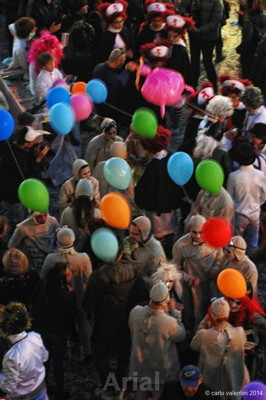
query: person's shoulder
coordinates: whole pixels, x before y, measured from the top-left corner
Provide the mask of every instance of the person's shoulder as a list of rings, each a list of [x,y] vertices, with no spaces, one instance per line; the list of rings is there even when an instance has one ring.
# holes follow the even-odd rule
[[[59,225],[59,224],[56,218],[50,215],[49,215],[47,219],[47,221],[51,224]]]
[[[186,246],[190,244],[192,244],[191,241],[191,237],[190,233],[187,233],[187,234],[181,237],[175,242],[173,246],[176,247],[182,247]]]

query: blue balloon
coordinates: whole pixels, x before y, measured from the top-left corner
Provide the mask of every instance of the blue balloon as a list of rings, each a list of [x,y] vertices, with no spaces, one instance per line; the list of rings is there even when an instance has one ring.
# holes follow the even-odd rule
[[[169,159],[167,165],[167,170],[170,177],[175,183],[182,186],[188,182],[192,175],[193,174],[194,166],[193,162],[191,158],[187,153],[183,152],[177,152],[172,155]]]
[[[92,234],[91,241],[91,246],[93,251],[97,257],[104,261],[110,262],[115,260],[118,254],[118,241],[115,235],[110,229],[106,228],[99,228]]]
[[[64,135],[68,134],[73,128],[75,123],[75,117],[73,109],[67,104],[63,103],[58,103],[54,105],[53,105],[49,111],[49,115],[50,123],[51,127],[59,134]]]
[[[0,141],[3,141],[9,139],[9,138],[12,134],[14,130],[15,125],[13,117],[9,112],[3,109],[0,109]]]
[[[107,180],[109,184],[118,189],[122,190],[127,189],[130,183],[131,179],[131,170],[127,162],[123,159],[119,157],[114,157],[107,160],[104,165],[103,171],[105,179]]]
[[[46,102],[48,108],[50,109],[55,104],[63,102],[67,104],[70,104],[71,101],[70,94],[65,88],[58,86],[56,86],[49,90],[47,95]]]
[[[99,79],[91,79],[86,86],[86,93],[90,96],[94,103],[98,104],[103,102],[107,99],[107,95],[108,93],[106,84],[101,80]]]

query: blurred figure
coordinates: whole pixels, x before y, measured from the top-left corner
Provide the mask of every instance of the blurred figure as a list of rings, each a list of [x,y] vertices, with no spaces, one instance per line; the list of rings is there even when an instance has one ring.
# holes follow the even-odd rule
[[[240,94],[240,99],[243,103],[245,105],[246,109],[245,119],[243,124],[243,128],[240,135],[250,138],[250,131],[256,123],[266,123],[266,109],[264,105],[264,98],[260,89],[257,87],[251,85],[246,87],[244,91]]]
[[[0,303],[6,305],[12,301],[16,301],[25,304],[28,309],[29,306],[29,300],[31,295],[40,279],[38,274],[34,269],[30,268],[28,260],[25,254],[19,250],[15,248],[11,248],[5,252],[3,259],[3,270],[0,275]]]
[[[133,219],[129,228],[129,236],[132,244],[131,249],[131,255],[132,259],[138,262],[137,271],[140,276],[145,277],[149,277],[154,273],[158,266],[166,263],[166,257],[162,246],[158,240],[156,240],[152,234],[151,227],[151,222],[147,217],[143,216],[138,217]]]
[[[266,17],[264,13],[265,5],[257,0],[245,0],[245,8],[243,14],[243,25],[241,30],[242,36],[241,43],[236,47],[236,51],[240,56],[240,60],[242,71],[241,78],[247,79],[251,79],[251,74],[254,58],[255,53],[258,42],[260,42],[263,36],[266,31]]]
[[[97,62],[103,62],[108,59],[113,49],[119,48],[125,52],[127,58],[133,58],[133,43],[132,38],[125,24],[125,20],[127,19],[127,14],[126,12],[128,5],[127,1],[122,0],[117,1],[113,3],[108,2],[104,2],[97,7],[105,23],[105,30],[101,37],[99,41],[98,47]]]
[[[93,346],[95,357],[95,364],[103,388],[103,392],[108,391],[109,374],[111,370],[110,362],[112,357],[117,361],[115,372],[115,376],[120,387],[124,376],[127,369],[130,349],[130,341],[128,325],[128,318],[130,310],[137,304],[148,301],[148,293],[145,283],[138,276],[133,261],[123,260],[123,251],[120,247],[116,260],[112,262],[106,263],[100,268],[91,274],[85,292],[83,302],[83,306],[88,315],[89,320],[94,321],[93,342]]]
[[[51,216],[47,213],[37,212],[33,212],[30,216],[19,224],[17,226],[8,243],[8,248],[14,247],[18,248],[26,254],[29,260],[30,266],[36,270],[36,272],[40,273],[45,257],[51,252],[52,245],[51,245],[55,232],[59,225],[57,219]]]
[[[220,261],[222,257],[222,253],[220,249],[216,249],[209,246],[203,241],[202,234],[202,227],[206,220],[203,216],[195,215],[190,219],[188,227],[189,233],[177,240],[173,247],[173,261],[177,269],[182,275],[182,286],[183,290],[182,297],[182,301],[186,308],[187,322],[187,327],[193,335],[196,326],[205,315],[211,298],[213,293],[213,285],[211,281],[212,277],[212,271]]]
[[[256,266],[250,259],[246,254],[247,246],[246,241],[240,236],[233,236],[223,250],[224,252],[224,257],[222,261],[220,266],[222,270],[226,268],[232,268],[237,270],[242,273],[247,283],[250,282],[252,286],[253,293],[256,294],[257,292],[258,272]]]
[[[59,196],[59,200],[60,210],[61,214],[65,208],[71,205],[75,198],[75,192],[76,186],[80,179],[87,179],[91,181],[93,186],[93,199],[98,207],[100,199],[99,188],[99,183],[97,179],[91,175],[91,171],[90,167],[86,161],[82,159],[76,159],[73,163],[72,167],[73,175],[72,177],[63,183],[60,189]]]
[[[33,326],[35,330],[41,334],[44,343],[49,352],[49,361],[46,365],[47,377],[47,381],[50,368],[50,363],[53,362],[53,376],[56,386],[55,395],[56,400],[64,400],[69,398],[68,394],[64,391],[64,359],[66,351],[67,341],[68,336],[73,329],[74,323],[74,319],[76,312],[76,303],[74,295],[68,286],[72,278],[72,274],[67,262],[57,262],[47,273],[45,279],[41,280],[39,285],[36,289],[31,298],[31,313],[33,320]]]
[[[236,148],[235,155],[235,159],[240,166],[239,169],[229,174],[227,185],[227,189],[233,199],[235,207],[234,224],[234,231],[236,235],[241,235],[245,240],[247,244],[247,252],[249,255],[258,247],[259,231],[260,206],[266,202],[266,191],[265,186],[266,182],[266,178],[263,172],[254,168],[253,164],[255,161],[256,157],[254,153],[252,144],[242,142]]]
[[[91,236],[94,231],[101,223],[101,212],[95,205],[93,198],[93,187],[91,181],[87,179],[80,179],[76,187],[75,194],[75,198],[71,206],[65,208],[61,216],[60,221],[60,226],[67,226],[74,231],[76,238],[74,247],[78,251],[84,251],[84,247],[87,241]]]
[[[45,400],[48,400],[45,381],[45,369],[44,364],[48,359],[49,354],[44,345],[40,335],[33,331],[29,331],[31,324],[30,314],[27,311],[26,306],[20,303],[11,302],[1,310],[1,330],[8,338],[12,345],[5,355],[3,361],[3,372],[0,376],[0,389],[4,391],[11,399],[22,397],[26,398],[35,399],[41,398]]]
[[[91,328],[88,323],[86,314],[82,308],[82,301],[89,277],[92,272],[92,265],[89,256],[85,253],[79,253],[74,249],[75,235],[71,228],[63,227],[56,232],[56,240],[57,246],[54,252],[48,255],[44,261],[43,267],[41,271],[41,277],[45,278],[49,270],[55,266],[58,262],[67,262],[72,273],[72,277],[69,283],[75,294],[77,309],[76,321],[78,329],[80,344],[80,348],[84,355],[86,362],[92,359],[90,340],[91,332]]]
[[[169,301],[169,292],[165,283],[161,282],[154,285],[150,292],[150,301],[148,305],[144,306],[137,306],[132,309],[129,316],[129,325],[132,344],[129,371],[129,377],[139,384],[136,399],[148,399],[151,395],[154,400],[159,398],[165,381],[173,379],[180,370],[180,365],[176,349],[175,343],[182,342],[186,336],[184,327],[180,319],[173,313],[172,315],[173,308],[170,308],[170,315],[164,313]],[[149,385],[144,390],[141,383],[149,378]]]
[[[209,386],[204,383],[202,375],[200,370],[197,366],[193,365],[186,365],[181,371],[179,376],[180,380],[176,380],[171,382],[166,382],[164,386],[163,391],[158,400],[188,400],[186,399],[200,400],[205,399],[206,391],[209,392],[208,399],[215,400],[219,400],[222,398],[217,394],[212,394]]]
[[[199,352],[199,368],[201,369],[204,381],[211,387],[213,391],[230,391],[234,394],[229,399],[236,400],[241,400],[241,390],[244,384],[248,383],[248,380],[244,381],[245,375],[244,348],[246,340],[245,333],[242,327],[232,327],[228,321],[230,310],[228,302],[223,298],[218,298],[211,303],[209,315],[212,321],[212,326],[208,329],[202,329],[198,331],[192,340],[191,345],[192,349]],[[227,399],[228,395],[221,397]]]
[[[113,142],[118,141],[123,141],[117,134],[117,126],[116,121],[110,118],[105,118],[101,124],[102,133],[98,135],[91,139],[86,148],[84,158],[87,162],[91,169],[92,174],[96,165],[101,161],[105,161],[110,158],[110,148]]]

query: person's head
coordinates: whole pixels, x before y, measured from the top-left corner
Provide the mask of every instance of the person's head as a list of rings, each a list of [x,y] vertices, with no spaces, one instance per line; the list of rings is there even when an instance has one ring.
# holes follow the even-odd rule
[[[165,22],[167,7],[167,5],[163,3],[146,0],[145,2],[146,14],[145,18],[146,22],[146,24],[149,24],[153,30],[157,31],[163,29]]]
[[[227,300],[229,304],[230,308],[230,312],[234,313],[240,311],[243,305],[242,300],[241,298],[227,298]]]
[[[37,63],[40,70],[45,70],[49,72],[51,72],[54,70],[55,66],[55,60],[52,54],[48,52],[44,52],[39,55],[37,59]]]
[[[127,159],[127,154],[128,154],[127,150],[127,146],[125,142],[119,142],[117,141],[113,143],[112,144],[110,147],[110,153],[111,157],[119,157],[125,160]]]
[[[222,96],[226,96],[230,98],[233,104],[233,107],[237,107],[239,104],[239,98],[240,94],[244,91],[246,87],[252,84],[252,82],[248,80],[240,79],[236,79],[232,77],[228,74],[223,74],[218,77],[218,81],[221,85],[220,89],[220,93]]]
[[[208,313],[209,318],[214,325],[217,325],[221,323],[227,322],[229,317],[230,309],[228,301],[223,297],[214,300],[211,304],[209,308]]]
[[[75,240],[75,234],[72,229],[69,228],[65,226],[62,227],[58,229],[56,234],[57,246],[59,248],[68,248],[73,247]]]
[[[192,397],[196,394],[198,390],[200,385],[202,384],[203,380],[200,370],[197,366],[191,365],[187,365],[181,370],[180,377],[180,383],[185,396],[189,398]]]
[[[77,159],[73,162],[72,167],[72,172],[75,180],[78,181],[81,179],[90,179],[91,175],[91,170],[86,160],[82,159]]]
[[[161,282],[165,283],[168,288],[169,292],[173,287],[176,291],[180,292],[180,288],[182,290],[180,285],[180,281],[182,277],[183,276],[179,273],[178,273],[174,264],[168,264],[160,266],[154,274],[152,274],[151,279],[154,284],[160,282]]]
[[[68,262],[56,262],[52,268],[50,268],[45,276],[46,284],[52,288],[53,287],[54,288],[66,285],[66,284],[70,283],[71,280],[73,276]]]
[[[202,227],[206,220],[203,216],[199,215],[193,215],[189,221],[188,225],[188,229],[191,235],[193,242],[201,243],[202,241]]]
[[[101,128],[105,138],[109,141],[113,142],[117,133],[117,126],[116,121],[110,118],[106,118],[102,121],[101,126]]]
[[[254,162],[256,158],[254,151],[253,145],[249,142],[241,142],[236,146],[234,160],[241,166],[245,166],[252,165]]]
[[[169,293],[168,288],[165,283],[161,282],[154,284],[150,291],[150,302],[157,306],[163,306],[164,308],[169,301]]]
[[[250,138],[253,144],[254,150],[257,155],[261,150],[262,150],[266,143],[266,124],[262,123],[256,123],[250,131]]]
[[[7,273],[14,275],[21,275],[28,271],[29,264],[27,256],[21,251],[18,249],[14,248],[10,248],[4,253],[3,260],[4,271]]]
[[[244,104],[247,110],[252,114],[254,114],[259,107],[264,104],[264,99],[261,90],[257,87],[250,85],[241,93],[240,98],[241,100]]]
[[[108,58],[108,63],[112,68],[117,69],[119,68],[124,64],[126,59],[126,55],[125,50],[118,48],[116,48],[112,50]]]
[[[166,63],[170,56],[170,48],[171,44],[166,40],[160,40],[160,41],[148,43],[145,44],[140,47],[140,52],[142,56],[144,56],[145,59],[153,68],[158,67],[163,67]]]
[[[78,14],[84,15],[88,13],[89,8],[88,1],[86,0],[72,0],[71,5],[71,10]]]
[[[128,3],[124,0],[118,0],[113,3],[105,2],[99,5],[98,9],[102,16],[106,24],[106,28],[114,30],[118,32],[122,30],[124,26],[124,23],[127,18],[127,15],[126,10],[128,6]]]
[[[0,238],[2,238],[6,235],[8,228],[8,221],[6,217],[1,215],[0,216]]]
[[[231,99],[228,97],[223,96],[219,95],[215,95],[209,102],[206,108],[206,111],[212,115],[216,117],[221,121],[230,116],[233,114],[233,107]]]
[[[176,43],[184,36],[187,31],[187,29],[192,27],[196,24],[195,23],[192,18],[187,18],[180,15],[175,14],[173,15],[168,15],[166,18],[166,24],[165,29],[167,30],[168,34],[168,38],[171,44],[175,44]]]
[[[47,220],[48,214],[47,212],[33,212],[31,215],[31,217],[36,225],[43,224],[45,224]]]
[[[18,114],[17,119],[17,124],[20,126],[28,126],[32,125],[35,119],[35,117],[30,113],[26,111]]]
[[[228,244],[224,247],[224,254],[227,259],[234,262],[240,261],[245,257],[247,245],[246,246],[246,241],[240,236],[233,236],[230,240]]]
[[[56,69],[60,64],[63,57],[63,52],[61,44],[58,38],[53,34],[46,30],[41,32],[40,37],[33,39],[28,52],[28,60],[34,67],[36,74],[40,73],[40,69],[38,66],[37,60],[39,55],[46,52],[50,53],[54,56]]]
[[[89,198],[89,200],[92,200],[93,198],[93,186],[90,180],[86,179],[80,179],[78,183],[77,184],[75,192],[75,198],[77,199],[82,196],[85,196]]]
[[[17,302],[12,302],[2,308],[0,315],[0,327],[3,333],[9,336],[18,334],[31,328],[31,321],[30,316],[25,305],[21,303]]]
[[[151,154],[155,154],[167,148],[170,143],[171,137],[172,134],[170,130],[167,129],[160,125],[159,125],[157,130],[156,135],[153,139],[148,139],[140,137],[140,142],[143,148]]]
[[[150,219],[144,216],[140,216],[132,220],[129,230],[129,235],[133,243],[145,243],[151,236],[151,224]]]
[[[27,17],[22,17],[15,21],[15,28],[16,36],[20,39],[27,39],[30,34],[31,33],[36,30],[36,23],[34,19]]]
[[[239,298],[226,298],[229,304],[230,310],[229,322],[234,326],[243,326],[247,324],[254,324],[255,314],[258,314],[265,317],[265,313],[262,306],[254,295],[249,296],[248,294],[243,297]]]

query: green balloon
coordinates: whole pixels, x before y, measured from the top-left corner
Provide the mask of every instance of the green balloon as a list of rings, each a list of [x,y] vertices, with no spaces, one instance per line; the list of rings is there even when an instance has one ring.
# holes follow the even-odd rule
[[[195,177],[198,184],[201,188],[207,191],[212,194],[219,193],[222,187],[224,180],[224,173],[222,168],[220,164],[213,160],[204,160],[199,163],[195,171]]]
[[[29,178],[21,183],[18,189],[18,196],[21,202],[24,206],[32,211],[43,212],[47,212],[49,208],[49,195],[48,191],[46,187],[40,180]]]
[[[134,130],[137,134],[146,138],[151,139],[155,137],[157,132],[158,124],[157,118],[154,112],[148,108],[138,108],[134,113],[132,119],[132,126]]]

